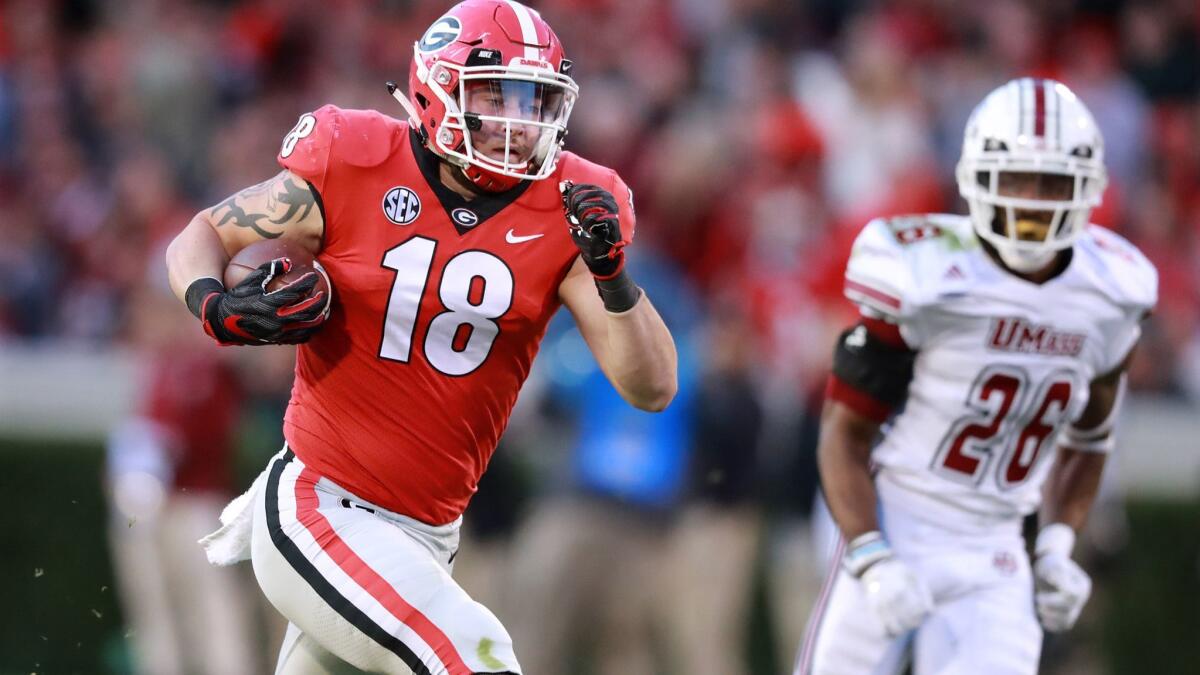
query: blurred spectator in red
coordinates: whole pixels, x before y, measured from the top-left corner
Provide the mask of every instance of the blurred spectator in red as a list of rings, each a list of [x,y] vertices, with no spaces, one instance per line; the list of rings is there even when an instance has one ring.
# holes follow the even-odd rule
[[[136,672],[157,675],[196,673],[234,675],[261,672],[259,640],[252,617],[254,597],[244,575],[237,570],[209,566],[195,542],[208,532],[232,493],[234,437],[240,403],[238,380],[218,348],[192,330],[187,316],[179,316],[178,303],[164,291],[150,290],[136,295],[133,330],[146,367],[144,398],[136,413],[113,430],[108,442],[106,482],[112,503],[110,539],[119,592],[130,633]]]

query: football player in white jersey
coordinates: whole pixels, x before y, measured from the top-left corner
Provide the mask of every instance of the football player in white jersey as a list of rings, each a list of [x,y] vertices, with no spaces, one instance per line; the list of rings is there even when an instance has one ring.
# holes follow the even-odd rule
[[[823,493],[842,535],[840,558],[813,611],[796,666],[797,675],[861,675],[899,672],[910,662],[915,675],[1036,673],[1044,630],[1065,631],[1074,624],[1091,591],[1090,577],[1071,558],[1074,541],[1092,503],[1107,455],[1114,446],[1112,429],[1141,321],[1157,301],[1157,272],[1141,253],[1122,237],[1088,222],[1106,186],[1102,138],[1089,111],[1064,84],[1027,77],[1007,83],[989,94],[969,119],[956,179],[970,216],[934,214],[871,221],[856,239],[846,273],[845,294],[861,307],[861,320],[842,335],[836,348],[818,450]],[[1021,536],[1023,517],[1040,509],[1040,529],[1031,563]]]

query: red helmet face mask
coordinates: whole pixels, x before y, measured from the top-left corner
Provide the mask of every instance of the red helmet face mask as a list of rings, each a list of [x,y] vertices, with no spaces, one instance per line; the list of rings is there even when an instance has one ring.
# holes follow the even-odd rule
[[[566,132],[566,124],[578,93],[560,42],[546,22],[534,11],[512,0],[465,0],[436,21],[414,45],[414,56],[409,79],[410,101],[397,89],[392,93],[408,112],[414,127],[421,131],[430,150],[457,168],[478,188],[494,192],[509,190],[523,180],[541,180],[553,172]]]

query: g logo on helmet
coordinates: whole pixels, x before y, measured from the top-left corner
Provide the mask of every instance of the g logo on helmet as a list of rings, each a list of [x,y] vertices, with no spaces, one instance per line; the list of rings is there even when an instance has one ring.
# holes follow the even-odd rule
[[[453,16],[444,16],[433,23],[418,42],[417,47],[421,52],[432,52],[442,49],[458,38],[462,29],[460,20]]]

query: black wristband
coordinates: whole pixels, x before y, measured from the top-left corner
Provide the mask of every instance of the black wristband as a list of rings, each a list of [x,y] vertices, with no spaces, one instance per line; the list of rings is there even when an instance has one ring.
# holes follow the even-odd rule
[[[641,288],[636,285],[626,271],[622,270],[612,278],[604,279],[596,279],[595,284],[606,310],[615,313],[621,313],[629,310],[637,303],[643,292]]]
[[[198,318],[203,319],[200,313],[202,308],[203,300],[209,295],[214,292],[224,292],[225,289],[223,283],[212,277],[202,277],[193,281],[188,287],[185,293],[185,302],[189,310],[194,315]]]

